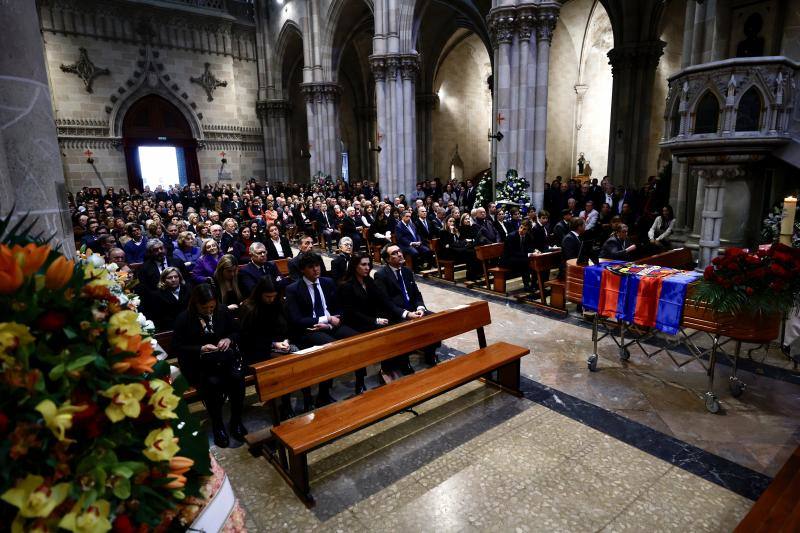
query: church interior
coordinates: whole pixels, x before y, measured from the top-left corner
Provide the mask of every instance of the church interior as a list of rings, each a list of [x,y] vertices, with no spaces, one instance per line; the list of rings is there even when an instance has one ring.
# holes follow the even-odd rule
[[[0,529],[12,531],[464,531],[800,532],[800,335],[800,2],[787,0],[14,0],[0,3],[0,463]]]

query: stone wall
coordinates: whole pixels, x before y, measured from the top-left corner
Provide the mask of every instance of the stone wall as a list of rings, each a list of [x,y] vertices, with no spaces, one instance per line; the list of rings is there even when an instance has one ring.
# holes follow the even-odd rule
[[[492,108],[491,95],[486,81],[491,72],[490,60],[483,43],[476,35],[470,35],[453,48],[440,65],[434,84],[434,91],[438,91],[440,102],[432,117],[433,167],[433,177],[449,178],[451,161],[458,146],[458,154],[463,162],[463,177],[469,178],[490,167],[491,146],[487,139],[487,132],[491,127]]]
[[[127,174],[120,136],[124,112],[137,98],[153,92],[167,96],[183,112],[199,143],[198,161],[202,183],[217,181],[222,150],[226,153],[226,169],[235,181],[264,176],[263,139],[256,111],[258,92],[257,64],[252,50],[242,50],[229,38],[237,32],[223,33],[223,40],[192,40],[194,49],[176,42],[162,42],[157,39],[120,33],[115,40],[100,39],[92,28],[77,32],[65,31],[46,17],[51,11],[42,7],[40,11],[48,73],[53,95],[53,105],[59,136],[67,188],[74,191],[83,186],[111,186],[128,188]],[[62,70],[62,65],[74,65],[81,60],[81,48],[86,50],[86,56],[96,68],[108,70],[93,79],[90,93],[80,75]],[[206,62],[210,74],[227,84],[215,88],[209,97],[203,86],[190,80],[204,75]],[[84,153],[88,148],[93,151],[97,173],[87,162]],[[99,2],[93,8],[99,11],[104,4]],[[214,42],[224,44],[215,49]]]

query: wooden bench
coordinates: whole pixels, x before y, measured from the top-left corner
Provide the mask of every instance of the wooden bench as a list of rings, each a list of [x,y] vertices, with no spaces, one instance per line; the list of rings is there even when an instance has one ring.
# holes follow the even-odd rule
[[[551,280],[545,281],[545,273],[549,279],[550,271],[559,267],[561,263],[561,249],[536,255],[530,258],[529,265],[531,271],[535,274],[539,292],[539,302],[530,302],[548,309],[565,310],[564,283],[558,280]],[[546,289],[550,290],[550,301],[547,300]]]
[[[279,274],[283,277],[287,277],[289,274],[289,265],[288,267],[289,259],[287,258],[280,259],[273,260]]]
[[[434,257],[439,278],[455,283],[455,272],[458,270],[465,269],[467,265],[464,263],[457,263],[453,260],[443,259],[439,258],[439,238],[430,239],[430,248],[434,254]]]
[[[476,330],[480,349],[402,378],[349,399],[324,407],[282,423],[265,431],[248,435],[247,440],[252,453],[266,455],[299,496],[310,506],[314,502],[310,492],[307,458],[308,453],[339,438],[478,378],[519,396],[520,358],[529,353],[528,349],[503,342],[487,346],[483,327],[491,323],[488,303],[476,302],[466,306],[433,314],[347,339],[334,342],[309,353],[288,355],[254,365],[259,396],[262,402],[270,402],[273,410],[277,409],[275,400],[286,394],[427,346],[472,330]],[[278,454],[270,453],[264,443],[272,441],[278,445]]]
[[[475,248],[476,258],[482,265],[486,287],[489,290],[505,293],[507,277],[510,270],[506,268],[492,265],[504,255],[504,242],[477,246]],[[490,273],[494,281],[493,286],[490,280]]]
[[[738,533],[796,532],[800,530],[800,447],[798,447],[790,457],[769,485],[734,531]]]

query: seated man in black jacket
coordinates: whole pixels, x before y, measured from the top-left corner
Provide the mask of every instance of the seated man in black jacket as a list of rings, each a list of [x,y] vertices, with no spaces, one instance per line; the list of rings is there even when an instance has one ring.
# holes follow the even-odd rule
[[[376,283],[388,297],[388,304],[393,316],[400,316],[406,320],[421,317],[432,312],[427,310],[423,298],[415,281],[413,272],[404,266],[404,258],[399,246],[392,244],[388,244],[381,250],[381,256],[386,264],[375,272]],[[440,343],[433,344],[424,349],[426,363],[434,367],[438,362],[436,350]],[[406,374],[414,372],[406,358],[396,358],[401,371]]]
[[[142,310],[145,314],[153,313],[153,306],[156,305],[158,288],[161,274],[167,267],[175,267],[180,271],[184,280],[190,279],[183,262],[167,256],[165,247],[162,241],[156,238],[151,238],[147,243],[145,260],[137,272],[137,278],[140,284],[136,287],[136,291],[142,299]]]
[[[530,290],[531,273],[529,264],[530,258],[534,253],[534,249],[530,234],[531,224],[529,220],[525,220],[521,224],[517,232],[511,233],[505,243],[504,248],[504,253],[501,263],[504,267],[511,270],[512,275],[519,275],[522,277],[524,289],[526,292]]]
[[[299,280],[302,275],[300,267],[300,263],[301,257],[310,253],[313,253],[313,239],[310,235],[301,234],[299,237],[299,250],[298,254],[288,261],[289,277],[294,281]],[[321,267],[322,277],[328,277],[328,273],[323,263]]]
[[[605,242],[600,253],[600,257],[604,258],[629,261],[633,259],[632,253],[637,249],[636,244],[631,244],[628,240],[628,226],[624,224],[619,224],[614,232]]]
[[[271,262],[267,260],[267,251],[265,245],[260,242],[255,242],[250,245],[249,251],[251,262],[241,268],[238,273],[238,279],[240,291],[243,297],[249,296],[255,287],[262,278],[269,275],[272,280],[275,287],[279,289],[288,285],[292,281],[289,279],[285,279],[281,277],[276,266]]]
[[[583,252],[583,241],[581,237],[585,230],[585,222],[583,218],[575,217],[570,220],[569,225],[570,232],[565,235],[562,242],[562,260],[561,267],[559,271],[559,279],[564,279],[566,272],[566,262],[571,259],[577,259],[581,261],[585,255]]]
[[[315,253],[300,254],[299,267],[302,277],[286,288],[286,308],[292,332],[292,340],[302,348],[327,344],[336,340],[356,335],[356,331],[341,322],[341,309],[337,296],[334,281],[321,277],[322,257]],[[318,407],[334,402],[330,394],[330,381],[319,384],[319,394],[316,401]]]

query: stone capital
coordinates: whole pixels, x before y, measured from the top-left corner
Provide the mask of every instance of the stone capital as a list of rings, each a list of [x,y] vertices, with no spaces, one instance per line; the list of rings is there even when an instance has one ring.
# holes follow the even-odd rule
[[[386,77],[386,56],[379,56],[371,55],[369,59],[370,68],[376,81],[384,81]]]
[[[552,42],[552,38],[558,18],[558,12],[556,9],[548,8],[540,10],[537,19],[536,32],[538,41],[547,41],[548,43]]]
[[[655,40],[623,44],[614,48],[608,52],[609,63],[612,67],[612,75],[616,72],[640,67],[649,68],[655,68],[658,64],[666,43],[660,40]]]
[[[305,96],[307,102],[315,102],[319,103],[323,102],[336,101],[339,96],[341,91],[339,85],[334,82],[311,82],[301,84],[301,89]]]
[[[497,48],[503,44],[509,44],[513,41],[513,37],[516,29],[516,10],[513,8],[503,8],[490,11],[487,19],[492,47]]]
[[[401,75],[403,80],[415,80],[418,72],[420,63],[418,55],[412,54],[404,55],[399,57]]]
[[[259,118],[267,118],[272,117],[277,118],[282,117],[286,117],[291,108],[291,106],[288,100],[280,99],[272,99],[268,100],[260,100],[256,102],[256,110]]]

